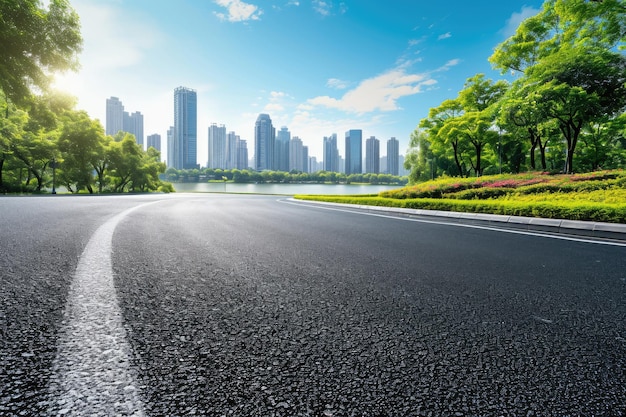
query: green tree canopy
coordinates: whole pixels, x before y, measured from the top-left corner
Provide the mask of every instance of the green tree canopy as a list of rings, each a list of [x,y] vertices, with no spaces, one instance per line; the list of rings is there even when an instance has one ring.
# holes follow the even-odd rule
[[[82,46],[79,18],[67,0],[51,0],[46,10],[40,0],[0,0],[0,77],[0,90],[12,101],[21,105],[30,95],[33,87],[45,90],[49,83],[49,78],[52,72],[76,69],[78,64],[77,56]]]
[[[517,29],[515,34],[499,45],[489,59],[493,66],[505,72],[512,70],[523,72],[545,58],[558,52],[565,47],[583,46],[587,48],[596,48],[610,50],[616,48],[623,48],[626,35],[626,6],[623,0],[545,0],[541,12],[523,21]]]

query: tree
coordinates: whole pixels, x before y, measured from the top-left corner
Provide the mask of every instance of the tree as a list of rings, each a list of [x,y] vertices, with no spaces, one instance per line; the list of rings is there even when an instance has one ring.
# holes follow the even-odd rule
[[[505,95],[498,104],[498,115],[497,124],[515,137],[524,137],[528,139],[528,151],[530,159],[530,169],[537,170],[536,151],[539,150],[541,168],[544,172],[547,168],[546,159],[546,148],[558,127],[542,107],[542,102],[534,90],[534,86],[525,77],[515,81]]]
[[[165,163],[161,162],[161,153],[151,146],[147,151],[141,150],[141,146],[137,145],[137,146],[142,152],[139,166],[133,172],[131,176],[132,185],[131,189],[134,191],[139,191],[143,192],[159,190],[163,185],[159,178],[159,174],[164,173],[166,168]]]
[[[28,185],[31,174],[35,179],[37,183],[35,190],[40,192],[44,186],[46,172],[50,163],[58,156],[56,141],[60,122],[59,117],[65,112],[70,110],[74,107],[75,99],[65,94],[57,92],[36,96],[32,96],[28,105],[28,120],[24,128],[24,134],[20,137],[14,138],[11,145],[14,156],[22,162],[29,172],[29,178],[26,185]]]
[[[63,125],[58,140],[58,148],[61,156],[60,179],[66,186],[70,192],[78,192],[83,189],[87,189],[89,193],[93,193],[94,176],[92,172],[103,154],[104,129],[97,120],[91,120],[85,111],[71,111],[65,113],[62,120]]]
[[[483,74],[477,74],[466,81],[464,88],[455,100],[446,100],[438,107],[430,110],[428,118],[421,121],[418,127],[426,129],[432,145],[431,150],[437,156],[443,156],[451,150],[458,173],[457,175],[468,175],[465,158],[477,176],[482,174],[484,168],[482,157],[486,144],[493,144],[499,134],[493,130],[495,123],[495,115],[494,106],[506,91],[509,84],[503,81],[494,82],[485,79]]]
[[[6,162],[14,158],[12,146],[17,140],[21,140],[25,133],[24,129],[28,121],[28,114],[22,110],[17,109],[16,107],[7,101],[2,101],[0,109],[8,116],[0,118],[0,191],[8,191],[8,187],[5,181],[4,173]]]
[[[32,86],[44,90],[48,87],[50,74],[55,71],[63,71],[78,68],[77,56],[83,46],[80,31],[79,17],[66,0],[51,0],[47,9],[43,8],[40,0],[29,0],[9,1],[5,0],[0,2],[0,14],[2,23],[0,29],[0,88],[9,100],[21,105],[30,96]]]
[[[517,29],[515,34],[496,47],[489,61],[504,73],[510,70],[524,72],[544,59],[559,52],[562,48],[578,46],[608,50],[616,48],[623,48],[626,31],[626,7],[623,0],[546,0],[540,13],[524,20]]]
[[[566,144],[566,159],[564,169],[565,174],[573,172],[574,155],[581,131],[591,123],[609,119],[621,114],[626,107],[626,57],[614,52],[595,48],[591,49],[579,47],[573,48],[565,47],[560,51],[545,58],[526,72],[530,82],[534,83],[536,93],[548,117],[556,119]]]
[[[463,109],[459,100],[445,100],[439,107],[431,108],[429,112],[428,118],[420,120],[418,127],[426,130],[430,141],[432,153],[438,156],[444,156],[451,150],[457,172],[450,174],[464,176],[466,171],[462,162],[462,156],[465,150],[466,150],[461,137],[457,135],[457,132],[445,127],[461,116],[463,113]]]
[[[431,146],[427,133],[424,129],[418,128],[411,133],[409,145],[409,149],[405,157],[404,167],[410,170],[409,179],[411,183],[417,183],[422,181],[426,181],[435,177],[434,169],[434,156],[430,148]]]
[[[581,168],[586,171],[594,171],[600,169],[611,169],[624,167],[626,156],[624,149],[624,145],[626,145],[625,131],[626,123],[626,114],[622,114],[621,116],[602,123],[591,124],[582,131],[581,136],[581,142],[585,145],[577,155],[576,166]]]
[[[143,153],[133,134],[123,132],[119,132],[114,137],[115,139],[110,145],[109,159],[110,163],[109,169],[112,187],[112,192],[120,193],[131,188],[134,179],[139,183],[143,182],[141,170]]]

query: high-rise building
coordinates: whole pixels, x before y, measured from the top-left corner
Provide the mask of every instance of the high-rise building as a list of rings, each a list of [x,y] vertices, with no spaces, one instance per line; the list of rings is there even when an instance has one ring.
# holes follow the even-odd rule
[[[372,136],[366,140],[366,160],[365,164],[366,168],[365,172],[367,173],[380,174],[380,144],[379,140]]]
[[[185,87],[177,87],[174,92],[174,136],[177,148],[176,153],[171,159],[173,167],[179,169],[193,169],[198,167],[197,160],[197,95],[196,91]]]
[[[223,125],[218,125],[214,123],[210,125],[208,132],[208,158],[207,167],[215,169],[227,169],[227,146],[226,127]]]
[[[259,114],[255,124],[255,164],[254,168],[258,171],[275,169],[274,164],[275,129],[272,124],[271,117],[267,114]]]
[[[302,168],[303,166],[302,172],[306,173],[310,172],[309,167],[309,150],[308,146],[303,146],[302,149],[302,156],[301,154],[302,160]]]
[[[350,130],[345,133],[345,171],[346,175],[355,174],[362,174],[362,130],[358,130]]]
[[[247,144],[246,140],[238,139],[236,145],[237,160],[236,165],[236,169],[242,170],[247,169],[249,165]]]
[[[318,157],[313,156],[309,157],[309,168],[308,172],[310,173],[314,173],[320,171],[324,169],[323,164],[323,162],[319,162],[318,163],[317,158]]]
[[[122,103],[118,97],[111,97],[106,100],[106,124],[105,133],[112,136],[116,134],[120,131],[124,131],[124,107]]]
[[[390,174],[395,176],[399,175],[400,170],[399,169],[399,141],[395,137],[391,137],[387,142],[387,167],[386,171]]]
[[[182,161],[175,161],[173,160],[181,155],[178,148],[178,144],[176,141],[175,133],[175,129],[172,125],[167,132],[167,148],[166,165],[169,167],[182,166]]]
[[[128,112],[124,112],[123,121],[123,131],[133,134],[135,137],[136,143],[139,144],[143,149],[143,135],[144,122],[143,115],[137,111],[130,114]]]
[[[240,136],[233,131],[232,131],[227,134],[226,142],[226,169],[237,169],[237,160],[238,156],[237,143],[240,139]]]
[[[290,146],[291,134],[288,129],[289,128],[283,126],[280,130],[276,132],[276,136],[274,158],[274,162],[275,170],[285,172],[290,171]]]
[[[339,163],[339,156],[338,149],[337,136],[334,132],[330,137],[324,137],[323,150],[324,154],[323,161],[323,170],[330,172],[340,172]]]
[[[289,141],[289,165],[288,170],[289,172],[293,171],[304,172],[303,147],[303,142],[299,137],[295,136]]]
[[[125,111],[122,102],[116,97],[111,97],[106,100],[106,122],[105,133],[112,136],[116,135],[120,131],[129,133],[134,135],[137,143],[143,147],[143,125],[144,127],[143,115],[138,111],[131,114]]]
[[[161,136],[158,134],[147,135],[147,148],[153,147],[154,148],[158,151],[160,152],[161,150]]]

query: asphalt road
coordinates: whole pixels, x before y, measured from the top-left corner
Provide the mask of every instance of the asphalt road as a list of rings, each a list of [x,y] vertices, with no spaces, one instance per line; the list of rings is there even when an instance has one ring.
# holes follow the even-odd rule
[[[290,203],[285,197],[199,194],[183,195],[0,198],[0,416],[76,415],[209,416],[626,416],[626,247],[477,228],[438,224]]]

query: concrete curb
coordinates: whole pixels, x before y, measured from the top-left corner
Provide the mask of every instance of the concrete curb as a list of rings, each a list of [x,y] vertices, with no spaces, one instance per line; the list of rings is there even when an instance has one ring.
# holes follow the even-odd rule
[[[551,219],[478,213],[451,212],[445,211],[359,205],[305,200],[297,200],[292,198],[291,200],[302,203],[307,203],[341,207],[351,207],[370,212],[381,213],[391,213],[411,217],[419,217],[433,219],[440,219],[454,222],[470,224],[487,224],[492,226],[509,228],[519,230],[534,231],[590,237],[626,241],[626,224],[580,221],[557,219]]]

